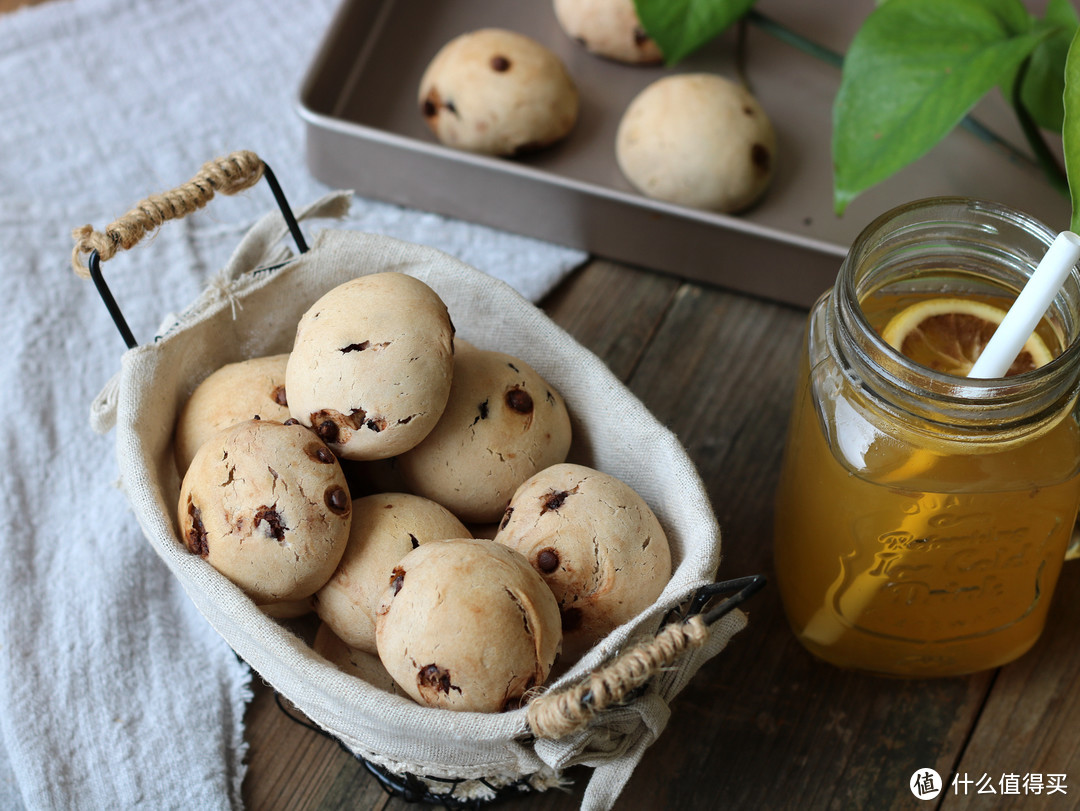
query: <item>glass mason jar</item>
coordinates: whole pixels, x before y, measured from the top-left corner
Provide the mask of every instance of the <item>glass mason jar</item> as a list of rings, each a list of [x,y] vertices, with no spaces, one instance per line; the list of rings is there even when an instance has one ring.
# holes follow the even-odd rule
[[[1056,236],[1032,218],[996,204],[956,198],[937,198],[904,205],[878,218],[854,241],[833,288],[812,308],[776,503],[774,551],[777,583],[790,624],[802,644],[818,657],[836,665],[885,674],[916,677],[958,675],[1001,665],[1025,653],[1040,636],[1080,505],[1080,429],[1077,411],[1080,352],[1080,275],[1074,268],[1037,330],[1054,357],[1042,367],[1001,379],[979,380],[939,373],[911,361],[884,342],[878,333],[895,313],[923,299],[941,297],[977,300],[1007,310]]]

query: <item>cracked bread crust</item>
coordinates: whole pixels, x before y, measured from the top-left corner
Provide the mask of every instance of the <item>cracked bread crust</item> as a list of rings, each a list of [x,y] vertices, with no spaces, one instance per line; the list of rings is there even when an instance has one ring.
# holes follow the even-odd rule
[[[311,596],[332,575],[346,546],[351,520],[351,504],[345,478],[337,459],[315,435],[304,426],[252,419],[220,432],[200,447],[182,483],[178,507],[180,534],[189,551],[203,558],[260,604],[299,600]]]
[[[290,417],[286,399],[285,376],[288,354],[282,354],[251,359],[225,365],[206,377],[194,390],[182,409],[177,421],[174,434],[174,456],[179,474],[183,476],[200,446],[216,433],[238,423],[258,417],[264,420],[284,421]]]
[[[654,604],[672,575],[669,542],[655,514],[631,487],[615,477],[581,465],[559,464],[545,469],[525,482],[514,494],[495,540],[521,553],[549,585],[559,604],[564,635],[564,652],[569,658],[578,656],[610,632]]]
[[[561,636],[558,606],[550,590],[522,556],[507,547],[486,540],[454,539],[426,543],[409,553],[388,576],[375,623],[379,658],[399,686],[418,703],[452,710],[498,712],[519,707],[527,691],[544,683],[559,651]]]
[[[497,523],[517,487],[536,472],[565,460],[571,444],[571,424],[565,403],[559,392],[519,358],[500,352],[460,346],[455,362],[452,388],[446,408],[438,424],[419,445],[396,459],[396,468],[408,490],[444,505],[466,523]]]
[[[301,317],[285,375],[291,417],[315,431],[338,456],[352,460],[370,460],[394,457],[419,443],[437,423],[449,395],[454,362],[453,326],[442,298],[423,282],[400,272],[387,272],[357,277],[326,293]]]
[[[386,575],[412,550],[432,540],[468,537],[470,533],[452,513],[441,505],[416,495],[401,493],[383,493],[353,500],[353,513],[348,543],[337,569],[325,585],[316,594],[315,609],[322,621],[348,646],[372,654],[377,654],[375,638],[375,615],[386,584]]]

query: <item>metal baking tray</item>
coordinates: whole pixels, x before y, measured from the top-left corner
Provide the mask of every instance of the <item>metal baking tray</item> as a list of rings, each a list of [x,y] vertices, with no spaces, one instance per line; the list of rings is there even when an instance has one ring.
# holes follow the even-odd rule
[[[614,158],[615,132],[624,109],[640,90],[667,73],[709,71],[736,79],[736,34],[731,30],[675,68],[630,66],[594,57],[561,31],[549,0],[344,0],[302,81],[298,107],[306,126],[307,163],[314,176],[335,187],[351,187],[359,195],[443,214],[572,247],[600,256],[804,307],[831,285],[849,244],[869,221],[897,204],[934,195],[961,195],[1007,203],[1059,229],[1068,227],[1069,201],[1049,187],[1036,168],[965,130],[956,130],[924,158],[856,200],[841,218],[833,214],[830,146],[832,102],[839,84],[839,70],[750,25],[745,36],[745,77],[775,125],[778,141],[776,176],[764,199],[746,214],[730,216],[654,201],[636,192],[622,176]],[[441,146],[425,126],[416,97],[422,72],[438,49],[456,35],[483,27],[501,27],[528,34],[562,58],[582,93],[578,126],[563,143],[523,158],[507,159],[475,155]],[[756,9],[826,47],[842,52],[874,4],[871,0],[761,0]],[[1013,116],[996,92],[976,109],[976,114],[1012,143],[1024,143]]]

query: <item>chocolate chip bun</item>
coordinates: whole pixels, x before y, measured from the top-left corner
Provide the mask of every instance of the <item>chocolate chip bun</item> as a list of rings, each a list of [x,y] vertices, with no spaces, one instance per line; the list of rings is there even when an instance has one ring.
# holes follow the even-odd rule
[[[633,0],[554,0],[554,9],[557,20],[567,35],[578,41],[590,52],[603,57],[630,64],[657,64],[663,61],[663,56],[657,45],[647,34],[641,24]]]
[[[281,354],[228,364],[214,371],[197,386],[182,408],[175,427],[174,438],[174,456],[178,472],[183,476],[200,446],[217,432],[236,424],[256,417],[282,422],[290,417],[286,399],[285,374],[288,354]]]
[[[516,487],[539,470],[565,460],[571,443],[571,426],[566,406],[559,392],[523,361],[501,352],[462,347],[457,354],[450,397],[439,423],[419,445],[395,459],[395,466],[408,490],[443,504],[464,522],[486,523],[499,521]]]
[[[215,435],[198,450],[182,482],[178,508],[180,536],[190,551],[206,560],[259,604],[299,600],[312,595],[332,575],[347,545],[352,505],[337,458],[308,428],[257,419],[240,423]]]
[[[579,105],[578,90],[561,61],[548,49],[528,36],[501,29],[488,28],[461,35],[444,45],[429,64],[422,77],[419,89],[419,102],[422,115],[435,136],[447,146],[478,153],[508,156],[543,148],[565,137],[576,123]]]
[[[701,73],[672,75],[650,84],[627,107],[616,133],[616,158],[621,171],[634,187],[649,197],[692,207],[730,213],[745,210],[763,194],[771,181],[775,164],[776,140],[772,125],[762,107],[747,90],[719,76]]]
[[[351,528],[346,549],[334,574],[316,594],[315,609],[320,618],[349,646],[373,654],[377,653],[375,638],[375,616],[379,601],[392,572],[402,558],[421,544],[433,540],[468,537],[470,533],[454,515],[443,506],[419,496],[402,493],[387,493],[367,496],[353,501]]]
[[[522,556],[507,547],[487,540],[455,539],[425,543],[401,560],[389,581],[378,608],[377,641],[380,660],[400,687],[419,703],[447,709],[492,713],[518,707],[527,690],[544,683],[557,655],[561,638],[558,606],[550,590]]]
[[[274,619],[283,620],[294,619],[312,613],[314,609],[313,595],[302,599],[279,602],[262,603],[258,605],[259,609],[268,616]]]
[[[452,378],[454,329],[444,303],[429,286],[417,279],[396,271],[360,276],[324,294],[301,318],[285,374],[291,415],[303,425],[312,427],[335,453],[349,460],[381,459],[399,454],[419,443],[436,424],[446,404]]]
[[[508,507],[495,541],[520,552],[551,588],[561,609],[565,656],[574,657],[655,602],[671,576],[671,559],[668,541],[659,521],[643,499],[630,486],[613,476],[579,465],[560,463],[536,474],[518,489]]]
[[[375,654],[352,648],[335,635],[325,623],[319,626],[311,648],[341,670],[378,688],[399,695],[404,695]]]

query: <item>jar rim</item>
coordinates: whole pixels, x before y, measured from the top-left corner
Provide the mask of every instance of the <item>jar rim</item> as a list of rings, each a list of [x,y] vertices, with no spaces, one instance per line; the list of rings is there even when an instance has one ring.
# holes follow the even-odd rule
[[[948,238],[939,237],[926,251],[952,249],[959,255],[975,257],[985,248],[987,265],[992,252],[1013,260],[1021,288],[1057,235],[1038,219],[999,203],[960,197],[930,197],[904,204],[878,216],[857,235],[840,270],[832,293],[835,321],[860,348],[854,352],[842,352],[867,385],[886,400],[922,398],[947,411],[948,422],[996,419],[1022,402],[1036,398],[1057,404],[1064,395],[1075,396],[1080,369],[1080,271],[1075,266],[1051,307],[1064,314],[1067,297],[1071,297],[1071,316],[1065,319],[1070,333],[1063,336],[1061,352],[1041,367],[1004,378],[985,379],[963,378],[933,370],[909,359],[882,339],[862,309],[860,284],[883,266],[871,262],[902,248],[917,253],[921,238],[933,230],[953,229]],[[991,241],[1006,227],[1012,236],[1032,240],[1027,250]],[[882,247],[890,239],[896,244]]]

